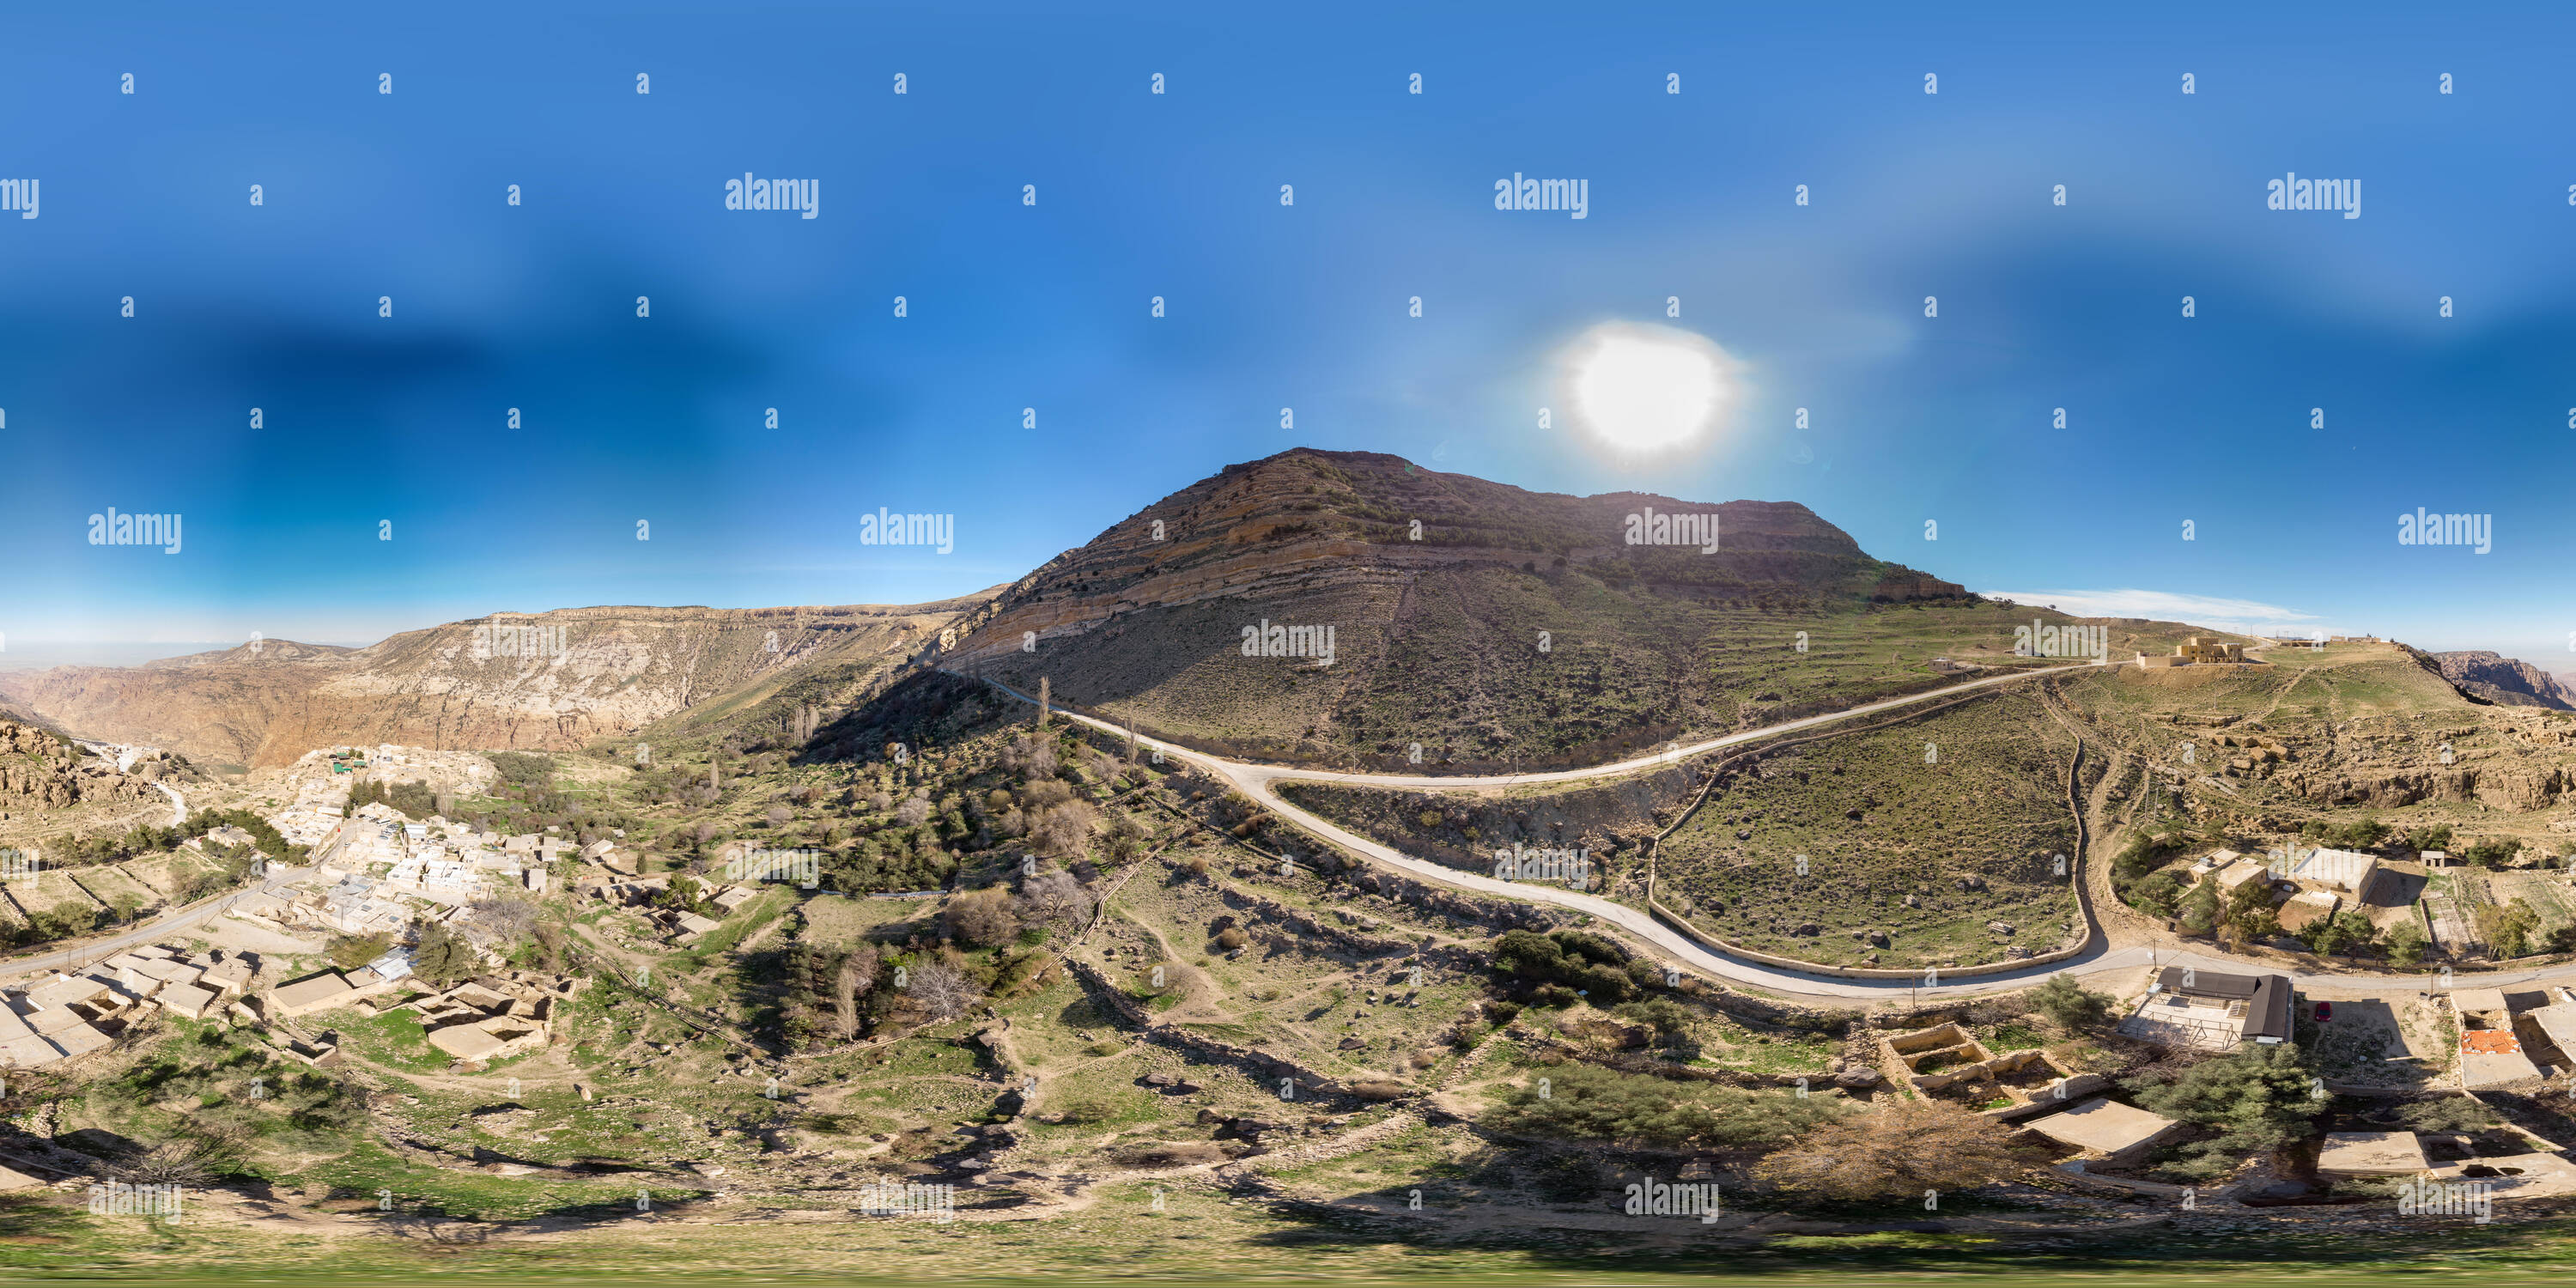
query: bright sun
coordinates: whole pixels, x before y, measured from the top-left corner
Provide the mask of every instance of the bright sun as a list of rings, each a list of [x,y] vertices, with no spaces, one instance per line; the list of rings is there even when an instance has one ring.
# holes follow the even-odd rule
[[[1629,324],[1604,324],[1586,333],[1569,351],[1574,404],[1584,425],[1611,446],[1631,452],[1651,452],[1680,445],[1697,437],[1735,403],[1737,395],[1731,360],[1711,342],[1690,332]]]

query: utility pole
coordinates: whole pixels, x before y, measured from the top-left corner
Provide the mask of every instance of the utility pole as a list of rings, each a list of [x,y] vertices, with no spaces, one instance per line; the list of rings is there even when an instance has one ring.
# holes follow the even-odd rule
[[[1127,744],[1126,749],[1126,760],[1131,765],[1135,763],[1137,754],[1137,737],[1134,718],[1131,714],[1127,719],[1126,724]]]
[[[1050,682],[1048,677],[1042,676],[1039,683],[1036,722],[1036,728],[1043,729],[1047,723],[1050,706]]]

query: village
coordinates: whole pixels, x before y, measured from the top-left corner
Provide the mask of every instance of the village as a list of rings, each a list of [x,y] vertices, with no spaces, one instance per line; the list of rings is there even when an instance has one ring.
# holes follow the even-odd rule
[[[482,758],[388,746],[312,753],[299,766],[292,801],[264,816],[282,838],[312,848],[304,867],[287,867],[261,856],[260,883],[222,901],[220,916],[161,940],[129,944],[116,935],[88,961],[5,986],[0,1014],[0,1068],[36,1069],[71,1062],[103,1050],[157,1012],[196,1022],[249,1026],[283,1057],[319,1067],[333,1064],[338,1044],[313,1018],[344,1008],[369,1017],[400,1009],[417,1015],[430,1045],[471,1071],[533,1051],[553,1041],[553,1013],[591,981],[514,968],[476,924],[476,909],[531,905],[552,895],[569,897],[577,908],[610,911],[599,927],[618,943],[685,948],[757,897],[760,882],[794,877],[798,864],[728,852],[726,870],[745,876],[738,884],[710,880],[675,898],[673,873],[645,874],[641,856],[619,847],[623,831],[581,846],[548,830],[507,836],[437,815],[418,821],[379,801],[345,809],[356,771],[446,769],[471,786]],[[473,976],[442,988],[415,974],[414,948],[433,926],[477,955]],[[327,946],[372,938],[386,946],[361,966],[325,965]],[[250,848],[252,835],[228,824],[185,842],[184,850]]]

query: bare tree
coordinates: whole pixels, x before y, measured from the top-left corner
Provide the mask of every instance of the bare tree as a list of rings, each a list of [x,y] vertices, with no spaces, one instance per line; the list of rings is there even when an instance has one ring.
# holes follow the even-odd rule
[[[932,805],[926,795],[916,795],[903,802],[896,812],[896,822],[908,826],[919,826],[927,820],[932,810]]]
[[[1060,761],[1052,739],[1032,734],[1022,734],[1000,754],[999,761],[1004,769],[1019,772],[1032,782],[1052,777],[1058,770]]]
[[[945,963],[933,961],[924,963],[910,972],[905,991],[909,998],[933,1020],[947,1020],[963,1014],[980,996],[980,990],[963,974]]]
[[[1018,904],[1023,922],[1073,929],[1079,928],[1091,913],[1092,899],[1071,874],[1063,871],[1052,871],[1027,877],[1022,881]]]
[[[994,947],[1006,943],[1018,934],[1019,926],[1012,909],[1010,897],[998,886],[960,893],[949,901],[945,913],[952,936],[974,947]]]
[[[1088,802],[1074,800],[1050,807],[1029,832],[1045,852],[1062,859],[1078,858],[1085,853],[1098,826],[1098,811]]]
[[[519,899],[488,897],[473,902],[459,920],[466,937],[478,946],[492,949],[505,958],[533,935],[539,914],[535,905]]]

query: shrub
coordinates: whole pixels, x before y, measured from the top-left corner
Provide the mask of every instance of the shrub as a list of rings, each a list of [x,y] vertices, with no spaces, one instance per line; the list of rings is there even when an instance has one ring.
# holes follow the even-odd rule
[[[1869,1113],[1826,1123],[1806,1132],[1792,1145],[1774,1152],[1757,1166],[1755,1174],[1784,1189],[1841,1200],[1912,1198],[1928,1190],[1968,1189],[2011,1179],[2031,1164],[2012,1143],[2013,1127],[1944,1101],[1899,1101]]]
[[[2494,868],[2502,865],[2513,857],[2519,848],[2518,842],[2507,839],[2492,839],[2472,843],[2460,852],[2467,862],[2481,867]]]
[[[1550,936],[1516,929],[1497,938],[1492,955],[1493,969],[1543,1005],[1572,1003],[1574,992],[1584,992],[1594,1004],[1606,1007],[1634,998],[1640,990],[1626,969],[1626,954],[1605,939],[1578,931],[1559,931]],[[1563,1003],[1546,1002],[1551,987],[1566,996]]]
[[[1010,896],[998,886],[961,893],[949,900],[945,914],[950,933],[959,941],[974,947],[995,947],[1011,941],[1019,933],[1019,923],[1012,910]]]
[[[2075,1031],[2099,1025],[2108,1021],[2114,999],[2109,996],[2084,989],[2066,975],[2053,976],[2030,993],[2029,1000],[2033,1007],[2064,1029]]]
[[[1683,1082],[1571,1063],[1550,1069],[1530,1085],[1504,1090],[1501,1107],[1486,1120],[1506,1131],[1648,1148],[1743,1148],[1775,1143],[1834,1117],[1841,1110],[1824,1096],[1802,1099],[1782,1092],[1754,1092],[1707,1083]]]
[[[328,944],[325,955],[334,966],[344,970],[353,970],[365,966],[388,951],[394,945],[390,934],[380,932],[361,936],[337,935]]]

